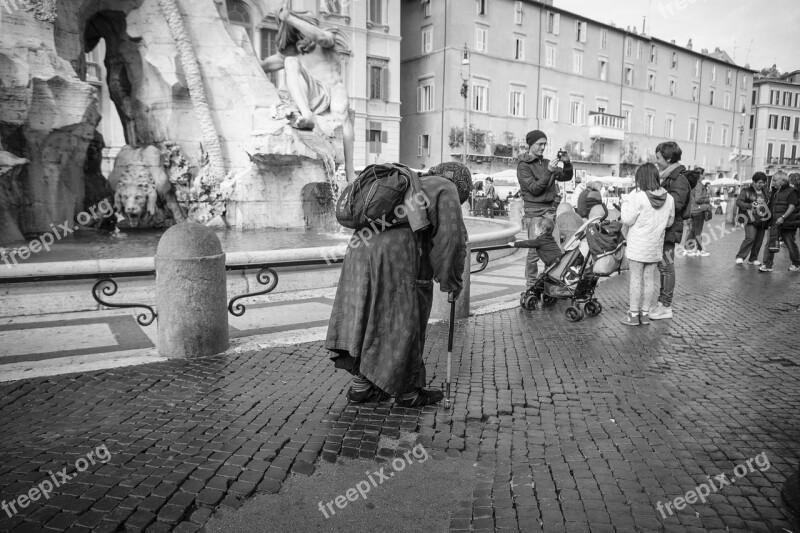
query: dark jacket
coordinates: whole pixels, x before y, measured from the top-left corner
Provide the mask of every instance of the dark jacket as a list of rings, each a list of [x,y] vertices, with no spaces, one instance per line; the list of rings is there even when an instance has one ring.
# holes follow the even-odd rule
[[[794,210],[784,222],[781,226],[782,229],[795,229],[800,226],[800,215],[798,201],[798,191],[791,186],[787,184],[772,194],[768,205],[772,214],[771,223],[773,223],[785,214],[789,205],[794,205]]]
[[[518,241],[514,241],[514,247],[519,248],[533,248],[537,250],[539,256],[545,264],[548,266],[558,260],[562,253],[560,248],[552,235],[541,235],[535,239]]]
[[[573,176],[573,169],[571,163],[565,163],[563,169],[559,168],[551,172],[548,168],[549,160],[544,158],[538,159],[526,152],[519,156],[517,171],[517,178],[521,189],[526,215],[541,216],[549,212],[554,212],[560,200],[559,189],[555,181],[570,181]]]
[[[706,211],[711,209],[710,200],[710,195],[702,182],[700,182],[692,189],[691,198],[691,215],[693,216],[698,215]]]
[[[583,218],[588,218],[589,214],[594,206],[602,204],[602,196],[600,192],[593,189],[588,189],[588,188],[580,193],[578,200],[578,205],[576,212]]]
[[[752,185],[750,185],[742,188],[737,198],[736,203],[738,210],[737,217],[742,217],[746,224],[751,224],[760,227],[764,227],[765,222],[762,222],[759,216],[751,211],[759,195]],[[769,204],[770,200],[769,193],[766,188],[762,190],[766,204]]]
[[[675,219],[672,225],[666,229],[665,236],[665,243],[680,243],[682,238],[683,228],[684,210],[687,217],[690,213],[689,206],[692,187],[686,175],[684,175],[685,167],[679,164],[669,175],[662,179],[661,185],[673,198],[675,206]]]

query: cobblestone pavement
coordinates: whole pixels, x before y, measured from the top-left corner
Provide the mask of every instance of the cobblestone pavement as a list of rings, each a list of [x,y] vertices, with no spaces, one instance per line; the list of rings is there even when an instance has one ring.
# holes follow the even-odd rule
[[[786,254],[779,254],[774,274],[757,274],[754,267],[734,266],[732,259],[742,231],[710,244],[711,258],[679,258],[674,319],[634,328],[619,323],[627,301],[627,277],[612,278],[597,289],[604,313],[573,324],[563,318],[564,303],[543,311],[506,310],[458,322],[453,367],[456,406],[449,414],[444,408],[404,409],[391,405],[348,406],[344,397],[350,376],[334,371],[320,342],[187,362],[177,361],[0,384],[0,499],[14,503],[17,514],[0,510],[0,531],[197,531],[218,508],[239,508],[243,499],[257,492],[278,493],[289,475],[310,476],[319,461],[337,462],[340,457],[362,457],[381,463],[418,443],[441,454],[477,463],[480,474],[471,498],[446,508],[451,531],[507,529],[529,531],[799,531],[780,498],[780,487],[800,462],[800,355],[798,351],[800,275],[788,273]],[[436,386],[445,379],[447,324],[434,324],[428,332],[428,373]],[[19,497],[50,478],[63,482],[45,499],[21,503]],[[710,480],[717,480],[707,500],[686,505],[674,500]],[[105,464],[86,465],[80,459],[105,444],[112,458]],[[770,467],[756,467],[737,478],[733,469],[762,453]],[[732,483],[719,487],[723,472]]]

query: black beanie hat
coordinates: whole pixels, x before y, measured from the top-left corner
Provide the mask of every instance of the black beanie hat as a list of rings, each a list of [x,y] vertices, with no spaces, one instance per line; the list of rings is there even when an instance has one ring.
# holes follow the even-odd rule
[[[529,147],[539,140],[543,138],[547,138],[546,134],[540,130],[533,130],[528,132],[526,136],[526,142]]]

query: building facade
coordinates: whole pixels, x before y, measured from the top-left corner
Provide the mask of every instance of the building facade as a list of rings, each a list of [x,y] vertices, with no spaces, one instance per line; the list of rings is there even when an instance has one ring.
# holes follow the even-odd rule
[[[789,173],[800,171],[800,71],[795,71],[777,79],[761,79],[755,81],[751,96],[752,111],[749,116],[748,141],[752,148],[754,170],[764,170],[770,175],[779,170]]]
[[[525,132],[541,128],[550,138],[547,155],[552,158],[560,147],[568,150],[577,167],[595,175],[627,175],[640,163],[653,159],[656,144],[672,139],[682,147],[684,164],[701,166],[713,177],[734,177],[743,161],[748,138],[742,137],[743,109],[748,113],[754,71],[735,65],[724,52],[695,51],[658,38],[604,24],[561,9],[549,3],[530,0],[402,0],[401,91],[401,161],[413,167],[429,166],[443,160],[464,159],[463,130],[467,122],[467,157],[471,169],[488,173],[515,167],[514,156],[523,149]]]
[[[399,160],[400,121],[400,0],[292,0],[292,10],[313,12],[323,28],[334,30],[351,101],[350,105],[354,112],[355,140],[354,163],[357,168],[380,161],[395,161]],[[245,29],[258,59],[263,59],[276,52],[278,22],[274,15],[281,2],[274,0],[225,0],[230,22]],[[107,176],[113,166],[113,159],[125,143],[121,124],[109,97],[104,64],[104,42],[87,55],[87,81],[91,81],[98,89],[103,119],[98,128],[103,135],[107,147],[104,152],[104,171]],[[276,87],[282,88],[283,77],[279,72],[269,75]]]

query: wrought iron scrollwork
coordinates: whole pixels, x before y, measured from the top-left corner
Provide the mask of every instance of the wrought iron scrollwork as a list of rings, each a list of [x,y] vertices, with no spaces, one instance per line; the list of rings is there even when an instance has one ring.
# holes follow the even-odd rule
[[[476,260],[481,266],[476,270],[470,272],[471,274],[475,274],[480,272],[484,270],[488,266],[489,260],[489,253],[485,250],[479,250],[477,253]]]
[[[244,315],[246,308],[242,303],[236,303],[238,300],[249,297],[253,297],[263,295],[268,293],[275,289],[278,283],[278,274],[272,268],[264,267],[257,272],[256,279],[259,284],[267,286],[265,290],[257,292],[240,295],[233,298],[229,301],[228,309],[231,314],[238,317]]]
[[[142,326],[149,326],[155,319],[158,315],[152,307],[144,304],[130,303],[112,303],[104,300],[100,297],[99,293],[105,296],[112,296],[117,293],[118,285],[112,278],[104,278],[97,281],[94,285],[92,291],[92,295],[95,300],[102,305],[111,308],[144,308],[152,315],[148,317],[145,311],[137,315],[136,320]]]

